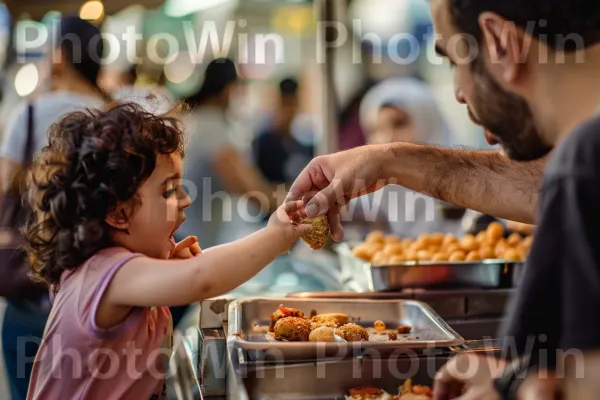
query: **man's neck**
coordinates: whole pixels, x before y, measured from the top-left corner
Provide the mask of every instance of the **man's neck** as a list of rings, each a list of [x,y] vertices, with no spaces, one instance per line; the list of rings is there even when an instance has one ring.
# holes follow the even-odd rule
[[[557,145],[579,125],[591,118],[600,111],[600,73],[600,46],[594,46],[587,50],[585,56],[585,62],[580,64],[568,62],[562,65],[547,65],[539,82],[543,83],[537,103],[534,107],[538,110],[544,129],[549,135],[548,140]]]

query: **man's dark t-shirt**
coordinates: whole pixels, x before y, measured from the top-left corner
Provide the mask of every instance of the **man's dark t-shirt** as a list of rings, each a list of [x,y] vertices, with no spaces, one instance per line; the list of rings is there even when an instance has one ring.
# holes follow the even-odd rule
[[[538,362],[545,363],[544,356],[538,349],[546,349],[549,369],[556,361],[556,350],[600,348],[600,116],[576,128],[555,150],[546,168],[539,207],[538,226],[535,239],[518,293],[512,304],[508,322],[504,330],[505,347],[515,343],[520,356],[532,351]]]

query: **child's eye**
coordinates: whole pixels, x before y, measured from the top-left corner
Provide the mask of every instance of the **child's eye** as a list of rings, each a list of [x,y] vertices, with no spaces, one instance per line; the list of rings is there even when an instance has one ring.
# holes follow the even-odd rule
[[[176,188],[167,191],[163,193],[163,195],[165,198],[169,198],[176,194],[178,191],[178,189]]]

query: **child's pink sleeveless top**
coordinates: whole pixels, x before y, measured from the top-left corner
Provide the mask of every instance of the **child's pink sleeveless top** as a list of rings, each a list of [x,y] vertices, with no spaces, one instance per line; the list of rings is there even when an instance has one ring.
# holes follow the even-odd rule
[[[139,255],[122,248],[109,248],[101,251],[75,270],[63,273],[59,290],[55,298],[45,332],[33,369],[27,399],[129,399],[156,400],[166,398],[165,377],[172,346],[172,321],[168,307],[146,308],[135,308],[123,322],[110,329],[102,329],[95,324],[95,315],[101,299],[117,270],[128,261]]]

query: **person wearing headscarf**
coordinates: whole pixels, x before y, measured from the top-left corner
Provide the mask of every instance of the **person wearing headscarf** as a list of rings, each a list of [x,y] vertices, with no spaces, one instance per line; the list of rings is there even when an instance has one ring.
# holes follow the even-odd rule
[[[381,82],[372,88],[365,96],[361,104],[360,113],[361,124],[367,135],[367,143],[389,143],[398,141],[444,145],[451,145],[452,132],[443,117],[431,89],[425,83],[413,78],[391,78]]]
[[[375,86],[365,95],[360,108],[360,121],[368,144],[380,144],[396,142],[407,142],[448,146],[452,144],[452,131],[442,115],[432,91],[425,83],[413,78],[391,78],[381,82]],[[458,223],[445,222],[440,210],[441,203],[433,198],[425,196],[396,185],[390,185],[372,194],[352,200],[342,215],[344,222],[357,222],[353,231],[356,241],[371,229],[383,229],[404,237],[415,237],[420,234],[444,230],[458,233],[460,227]]]

